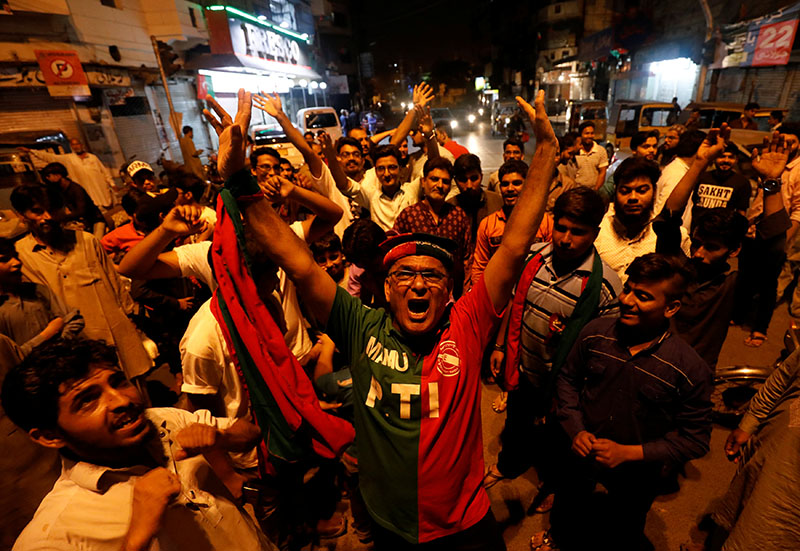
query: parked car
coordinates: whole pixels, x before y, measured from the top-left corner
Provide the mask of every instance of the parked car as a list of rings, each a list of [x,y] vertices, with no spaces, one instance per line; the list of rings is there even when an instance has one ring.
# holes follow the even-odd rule
[[[630,151],[630,139],[636,132],[658,130],[662,138],[666,133],[667,129],[678,121],[678,112],[673,103],[649,101],[637,101],[619,100],[612,108],[606,138],[612,152],[618,150],[625,150]]]
[[[451,109],[451,111],[454,115],[460,129],[473,130],[480,124],[480,116],[476,108],[460,107]]]
[[[11,209],[10,196],[12,191],[16,186],[24,184],[37,183],[41,181],[39,175],[29,154],[18,151],[20,150],[4,147],[0,147],[0,210]]]
[[[301,166],[304,162],[302,155],[292,144],[281,127],[276,123],[271,124],[259,125],[252,125],[250,129],[251,136],[254,142],[254,148],[267,146],[271,147],[279,152],[281,156],[287,158],[295,168]]]
[[[298,127],[302,133],[309,131],[316,133],[323,130],[329,134],[334,141],[342,136],[342,129],[338,114],[334,108],[330,107],[315,107],[297,110],[297,119]]]
[[[685,124],[694,112],[699,111],[700,117],[698,124],[698,128],[703,129],[718,127],[723,123],[730,123],[740,117],[746,104],[726,102],[690,102],[681,113],[679,119],[680,123]],[[774,110],[783,111],[784,117],[789,110],[772,107],[762,107],[757,110],[754,119],[758,126],[758,131],[770,131],[770,126],[768,120],[770,113]]]

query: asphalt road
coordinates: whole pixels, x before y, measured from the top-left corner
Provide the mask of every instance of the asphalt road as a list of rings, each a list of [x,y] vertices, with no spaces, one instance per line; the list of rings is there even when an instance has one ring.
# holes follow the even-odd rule
[[[722,447],[731,429],[715,425],[712,432],[711,451],[705,456],[687,465],[685,478],[680,479],[680,490],[674,494],[658,497],[648,516],[646,532],[658,551],[677,551],[683,542],[702,541],[704,536],[695,527],[714,500],[724,494],[735,471],[735,465],[726,460]],[[495,517],[504,525],[504,538],[510,551],[528,551],[531,534],[547,527],[548,514],[527,516],[525,512],[535,495],[537,486],[535,470],[531,469],[517,480],[499,482],[489,492]],[[773,365],[783,346],[783,335],[791,323],[785,305],[777,308],[768,332],[768,339],[761,348],[756,349],[745,346],[743,342],[748,333],[740,327],[731,327],[721,353],[719,365]],[[502,137],[492,138],[485,126],[481,131],[457,133],[454,139],[481,158],[485,178],[502,163]],[[500,391],[495,385],[484,385],[482,399],[484,458],[487,465],[495,463],[500,446],[499,437],[506,415],[494,413],[490,405]],[[325,542],[323,548],[346,550],[369,549],[359,543],[350,529],[345,537]],[[526,161],[530,161],[533,150],[533,142],[526,144]],[[581,529],[578,522],[575,529]]]

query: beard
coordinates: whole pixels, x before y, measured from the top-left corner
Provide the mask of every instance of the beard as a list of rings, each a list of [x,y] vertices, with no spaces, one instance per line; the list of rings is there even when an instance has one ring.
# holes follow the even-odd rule
[[[644,227],[650,219],[652,215],[653,206],[652,202],[647,208],[643,208],[640,213],[627,213],[624,209],[623,205],[615,201],[615,217],[626,227]]]
[[[52,248],[64,252],[70,252],[74,246],[76,241],[74,232],[65,230],[59,222],[55,220],[50,220],[39,223],[32,231],[33,235]]]
[[[460,198],[459,202],[462,208],[466,210],[476,210],[480,207],[482,191],[479,189],[468,188],[460,192],[459,196]]]

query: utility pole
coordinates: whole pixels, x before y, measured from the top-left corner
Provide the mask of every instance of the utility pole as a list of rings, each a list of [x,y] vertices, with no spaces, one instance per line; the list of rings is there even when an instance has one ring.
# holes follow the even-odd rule
[[[177,139],[180,139],[181,135],[180,131],[182,124],[182,114],[175,111],[173,104],[162,57],[162,50],[159,46],[159,42],[156,37],[151,35],[151,40],[153,48],[158,65],[162,84],[164,88],[169,110],[169,121]]]
[[[706,31],[704,44],[708,44],[713,36],[713,17],[707,0],[699,0],[706,22]],[[701,63],[698,79],[697,91],[695,101],[702,102],[706,78],[707,77],[708,67],[705,54],[704,53]]]

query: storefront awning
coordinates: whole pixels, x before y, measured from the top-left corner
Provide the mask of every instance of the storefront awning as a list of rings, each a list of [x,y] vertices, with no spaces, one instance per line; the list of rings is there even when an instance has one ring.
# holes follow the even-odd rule
[[[259,58],[236,53],[222,54],[215,54],[205,53],[186,61],[185,68],[189,70],[197,70],[201,69],[225,71],[235,71],[263,75],[278,75],[290,78],[298,78],[322,80],[321,76],[310,67],[266,60]]]

